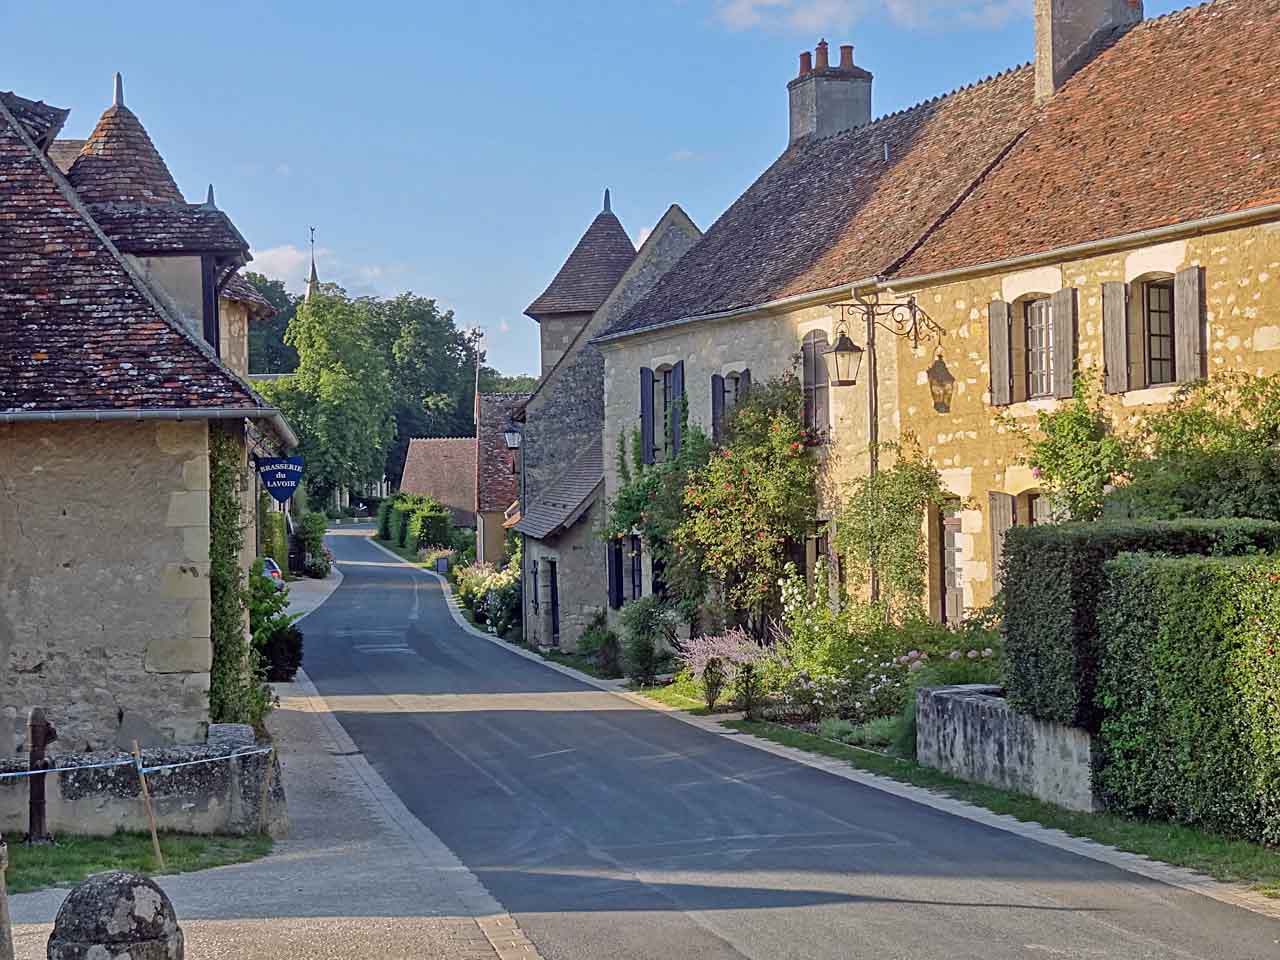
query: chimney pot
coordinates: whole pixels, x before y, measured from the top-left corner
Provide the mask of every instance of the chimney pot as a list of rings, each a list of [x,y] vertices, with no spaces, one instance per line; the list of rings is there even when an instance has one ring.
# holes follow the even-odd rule
[[[806,51],[800,54],[800,62],[799,77],[804,77],[812,73],[813,68],[811,52]]]
[[[849,44],[840,45],[840,61],[839,65],[841,70],[848,70],[854,68],[853,53],[853,46]]]
[[[824,71],[829,69],[828,45],[824,38],[817,44],[816,53],[815,69],[818,71]]]
[[[830,68],[828,43],[823,39],[817,46],[815,53],[806,52],[800,55],[800,75],[788,83],[789,109],[789,143],[794,144],[808,136],[827,137],[863,126],[871,122],[872,74],[853,65],[853,46],[848,44],[841,47],[840,69]]]

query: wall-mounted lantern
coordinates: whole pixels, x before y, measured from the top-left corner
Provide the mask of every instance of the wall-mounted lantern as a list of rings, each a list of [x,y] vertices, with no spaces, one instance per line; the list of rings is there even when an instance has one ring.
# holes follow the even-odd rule
[[[938,350],[934,360],[926,372],[935,411],[939,413],[950,413],[956,379],[948,369],[943,358],[941,350]]]
[[[504,430],[504,438],[507,449],[513,451],[520,449],[522,440],[522,436],[517,425],[513,422],[508,422]]]
[[[832,386],[849,386],[856,385],[865,350],[851,339],[843,322],[836,329],[836,340],[825,352],[829,381]]]

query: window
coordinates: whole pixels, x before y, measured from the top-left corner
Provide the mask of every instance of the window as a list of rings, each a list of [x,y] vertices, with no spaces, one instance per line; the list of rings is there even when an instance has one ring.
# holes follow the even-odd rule
[[[951,501],[939,508],[937,533],[940,565],[938,582],[939,586],[939,609],[941,622],[948,625],[959,625],[963,617],[964,581],[962,567],[960,504],[956,501]]]
[[[750,390],[751,378],[749,369],[745,369],[723,375],[716,374],[711,377],[712,391],[712,438],[717,442],[721,440],[727,423],[733,410],[745,401]]]
[[[1146,334],[1147,382],[1151,385],[1174,383],[1176,378],[1174,313],[1174,281],[1170,279],[1145,283],[1143,291],[1143,308]]]
[[[632,535],[629,539],[630,544],[631,596],[631,600],[639,600],[643,595],[643,569],[642,565],[643,555],[641,539],[638,535]]]
[[[1052,397],[1054,393],[1053,320],[1051,302],[1048,298],[1027,301],[1023,304],[1026,357],[1027,397],[1032,398]]]
[[[665,563],[655,557],[652,562],[652,592],[657,598],[664,599],[667,595],[667,585],[665,579]]]
[[[1049,498],[1040,493],[1030,493],[1026,495],[1027,507],[1026,513],[1027,519],[1027,525],[1033,526],[1049,524],[1053,522],[1051,502]]]
[[[828,344],[827,334],[822,331],[812,331],[805,335],[802,345],[802,380],[804,395],[804,409],[805,427],[815,431],[826,431],[829,426],[829,383],[825,355]]]

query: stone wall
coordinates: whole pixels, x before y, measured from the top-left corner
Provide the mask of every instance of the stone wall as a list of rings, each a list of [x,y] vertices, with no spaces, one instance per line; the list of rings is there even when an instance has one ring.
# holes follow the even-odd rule
[[[917,696],[917,762],[967,780],[1026,794],[1071,810],[1093,812],[1102,809],[1091,788],[1092,740],[1085,730],[1039,720],[1013,712],[1001,694],[1000,688],[983,684],[921,689]]]
[[[207,721],[210,657],[208,445],[205,421],[0,425],[0,706],[13,708],[23,717],[31,706],[45,706],[59,733],[60,750],[98,749],[139,739],[145,743],[202,741]]]
[[[545,316],[539,322],[541,365],[541,375],[545,377],[567,351],[579,333],[590,320],[592,315],[588,312]]]
[[[220,299],[219,306],[220,357],[225,364],[242,377],[248,378],[249,326],[250,319],[248,309],[243,303]]]
[[[1068,286],[1078,289],[1078,365],[1087,374],[1100,379],[1103,364],[1101,283],[1108,281],[1132,282],[1153,274],[1173,274],[1193,264],[1205,268],[1208,330],[1205,345],[1209,375],[1231,369],[1267,375],[1280,371],[1280,224],[1240,229],[1059,264],[910,290],[944,331],[940,353],[956,384],[948,413],[934,410],[926,372],[940,349],[936,342],[913,349],[908,341],[897,341],[897,359],[902,372],[898,387],[902,429],[915,432],[928,456],[939,466],[946,487],[962,500],[960,545],[965,607],[986,606],[993,595],[992,544],[987,493],[997,491],[1020,496],[1018,522],[1027,523],[1026,495],[1039,492],[1039,482],[1019,460],[1025,449],[1020,438],[995,418],[998,409],[1025,426],[1033,426],[1038,413],[1058,409],[1062,400],[1030,400],[994,409],[990,402],[988,304],[995,299],[1012,303],[1029,294],[1051,294]],[[1120,427],[1131,426],[1142,416],[1165,406],[1178,387],[1158,386],[1105,397],[1106,407]],[[932,567],[931,595],[937,594],[936,563]]]
[[[526,537],[526,569],[531,571],[533,562],[540,565],[538,611],[534,613],[531,596],[526,604],[528,641],[543,646],[553,646],[549,580],[546,575],[546,560],[556,561],[560,603],[559,648],[569,652],[575,651],[582,634],[590,623],[608,605],[607,580],[603,573],[607,563],[606,548],[600,534],[603,506],[597,501],[578,522],[558,536],[541,541]],[[532,587],[531,573],[525,584]]]
[[[194,764],[146,775],[159,830],[193,834],[249,835],[259,832],[263,824],[274,838],[286,835],[288,824],[285,796],[277,754],[256,754],[223,760],[237,749],[253,749],[251,729],[248,743],[164,748],[143,751],[144,767],[215,758],[215,762]],[[46,813],[49,833],[106,836],[122,831],[146,832],[149,828],[136,769],[131,765],[46,775]],[[28,824],[28,778],[0,778],[0,830],[7,834],[25,832]],[[121,758],[121,754],[101,753],[70,756],[57,753],[53,757],[58,767],[107,762]],[[26,761],[5,759],[0,760],[0,772],[9,773],[28,769]],[[262,795],[269,790],[265,811]]]

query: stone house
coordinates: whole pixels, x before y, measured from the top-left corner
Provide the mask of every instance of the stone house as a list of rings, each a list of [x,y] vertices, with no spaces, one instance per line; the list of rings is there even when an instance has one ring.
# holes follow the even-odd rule
[[[702,235],[679,206],[671,206],[637,253],[611,206],[607,190],[603,207],[546,290],[525,312],[540,325],[543,376],[536,390],[517,413],[521,434],[520,517],[513,527],[523,535],[522,563],[525,639],[539,645],[574,650],[584,629],[605,606],[621,606],[622,558],[617,548],[609,549],[602,538],[604,461],[613,451],[603,445],[604,405],[604,358],[591,339],[634,304]]]
[[[265,305],[231,278],[248,257],[248,245],[213,202],[186,203],[141,124],[125,105],[118,76],[114,100],[87,141],[69,145],[55,140],[68,112],[0,92],[0,508],[0,704],[22,715],[34,704],[47,707],[65,750],[119,745],[136,737],[146,743],[202,740],[209,716],[210,622],[210,435],[232,436],[245,478],[249,445],[281,450],[297,443],[286,421],[247,384],[247,324]],[[253,483],[243,484],[246,566],[253,556]]]
[[[831,439],[824,451],[823,503],[807,559],[827,550],[828,521],[844,483],[868,472],[871,400],[867,363],[854,386],[832,386],[823,359],[840,332],[867,346],[861,302],[893,303],[912,295],[942,334],[918,346],[882,328],[876,353],[876,423],[881,442],[913,434],[940,468],[955,503],[927,520],[931,612],[947,622],[991,600],[1003,528],[1045,517],[1047,507],[998,412],[1026,419],[1070,396],[1072,365],[1105,374],[1109,402],[1121,413],[1166,402],[1179,383],[1228,368],[1270,373],[1280,367],[1280,296],[1275,279],[1280,262],[1276,28],[1280,1],[1221,0],[1146,22],[1139,0],[1036,0],[1036,61],[892,115],[871,119],[871,74],[855,64],[850,46],[832,66],[825,44],[801,56],[799,75],[788,84],[791,130],[788,148],[651,292],[595,339],[605,358],[605,450],[639,425],[661,458],[662,420],[682,393],[692,416],[711,432],[741,386],[794,368],[804,382],[807,419]],[[605,462],[605,496],[617,490],[617,472]],[[651,563],[642,562],[643,592],[652,591]]]
[[[473,530],[476,526],[476,441],[474,437],[455,437],[451,438],[411,438],[399,486],[401,492],[433,498],[449,508],[453,525]]]
[[[506,560],[506,535],[508,514],[519,497],[515,450],[507,445],[506,435],[513,427],[515,413],[528,398],[525,394],[477,394],[475,418],[477,434],[474,441],[476,560],[501,566]]]

